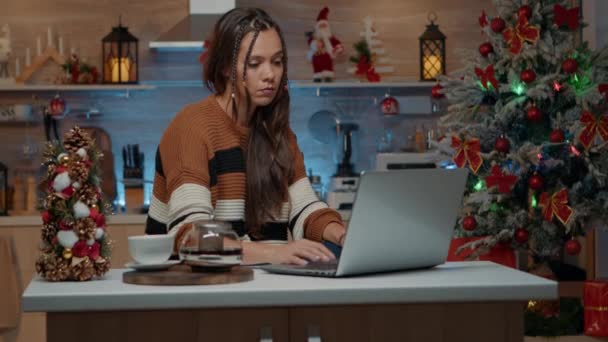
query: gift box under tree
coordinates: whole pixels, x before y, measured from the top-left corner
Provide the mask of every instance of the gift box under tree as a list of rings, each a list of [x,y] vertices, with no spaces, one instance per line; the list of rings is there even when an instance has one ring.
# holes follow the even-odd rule
[[[592,336],[608,336],[608,281],[587,281],[584,285],[584,334]]]

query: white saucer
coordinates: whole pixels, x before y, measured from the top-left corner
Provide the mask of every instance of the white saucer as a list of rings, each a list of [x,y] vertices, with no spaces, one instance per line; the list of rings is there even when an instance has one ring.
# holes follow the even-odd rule
[[[135,262],[136,261],[125,264],[126,267],[134,269],[140,271],[151,271],[162,270],[170,268],[172,266],[180,264],[182,262],[179,260],[169,260],[162,263],[147,264],[143,264]]]

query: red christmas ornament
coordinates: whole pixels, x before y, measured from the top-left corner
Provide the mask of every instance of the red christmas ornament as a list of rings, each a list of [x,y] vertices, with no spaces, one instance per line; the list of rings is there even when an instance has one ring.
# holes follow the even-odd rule
[[[539,107],[533,106],[531,106],[527,111],[527,119],[531,122],[537,122],[541,121],[543,116],[541,110],[537,108]]]
[[[576,60],[570,58],[563,61],[562,66],[562,70],[567,73],[570,74],[571,74],[575,73],[578,67]]]
[[[47,109],[49,115],[54,116],[61,116],[64,114],[66,107],[66,103],[64,99],[57,94],[50,102]]]
[[[562,129],[555,129],[551,131],[549,137],[550,142],[555,143],[561,143],[565,141],[565,135]]]
[[[532,16],[532,11],[531,7],[527,5],[522,5],[518,10],[518,14],[519,18],[524,17],[528,19]]]
[[[96,226],[96,227],[101,228],[105,227],[106,221],[105,216],[101,214],[97,216],[95,220]]]
[[[529,233],[526,229],[522,228],[517,228],[514,235],[515,240],[520,244],[523,244],[527,242],[529,238]]]
[[[523,70],[520,77],[523,82],[528,83],[535,81],[536,77],[536,75],[534,71],[530,69]]]
[[[479,46],[479,50],[480,54],[484,57],[486,57],[491,53],[494,51],[492,46],[491,43],[487,42],[484,43]]]
[[[579,240],[572,239],[568,241],[567,241],[565,245],[565,250],[567,254],[572,255],[577,255],[580,253],[581,249],[581,244],[577,241]]]
[[[393,97],[389,95],[385,95],[387,96],[381,101],[381,110],[384,116],[391,116],[395,115],[399,113],[399,104],[397,100]]]
[[[52,221],[50,220],[52,219],[51,214],[47,211],[43,211],[41,215],[42,215],[42,220],[44,224],[47,224]]]
[[[506,25],[505,21],[501,18],[499,17],[495,17],[497,18],[492,19],[490,25],[492,31],[496,33],[500,33],[505,29]]]
[[[502,137],[497,138],[495,142],[495,149],[499,152],[505,153],[505,154],[509,152],[510,148],[510,143],[508,139],[507,140],[504,136],[500,136]]]
[[[542,177],[536,173],[535,173],[529,178],[528,183],[529,187],[534,190],[539,190],[543,188],[544,182]]]
[[[444,97],[444,93],[443,95],[440,91],[444,88],[439,84],[436,85],[431,88],[432,96],[435,99],[440,99]]]
[[[437,83],[432,89],[431,87],[431,97],[432,97],[437,100],[443,98],[445,95],[442,94],[440,90],[444,88],[440,85],[442,84]]]
[[[463,229],[467,230],[468,231],[472,231],[477,227],[477,223],[475,217],[471,215],[469,215],[463,218]]]

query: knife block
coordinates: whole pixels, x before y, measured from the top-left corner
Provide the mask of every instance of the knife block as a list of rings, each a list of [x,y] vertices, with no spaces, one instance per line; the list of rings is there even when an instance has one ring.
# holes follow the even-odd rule
[[[143,183],[140,185],[131,185],[129,186],[125,185],[125,202],[126,208],[128,213],[135,214],[140,214],[144,203],[144,190]]]
[[[139,155],[140,165],[135,167],[123,167],[123,178],[126,179],[143,179],[144,161],[144,153],[140,153]]]

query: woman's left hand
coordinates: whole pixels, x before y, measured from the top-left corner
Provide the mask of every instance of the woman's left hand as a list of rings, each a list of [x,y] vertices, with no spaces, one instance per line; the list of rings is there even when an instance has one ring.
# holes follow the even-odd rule
[[[341,224],[336,222],[332,222],[328,224],[323,232],[323,240],[329,241],[335,244],[342,246],[343,244],[346,233],[346,228]]]

